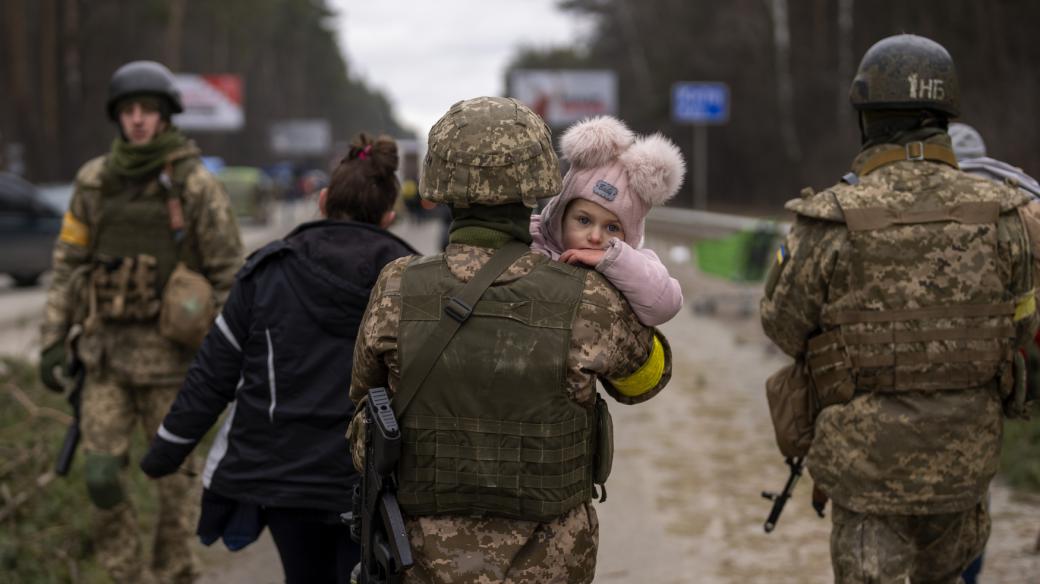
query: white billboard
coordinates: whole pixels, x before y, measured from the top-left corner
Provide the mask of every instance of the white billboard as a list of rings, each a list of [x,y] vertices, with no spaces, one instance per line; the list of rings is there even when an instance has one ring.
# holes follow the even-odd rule
[[[331,123],[326,119],[320,118],[299,118],[284,120],[272,123],[269,129],[270,147],[274,154],[284,156],[325,156],[330,152],[332,141]]]
[[[192,74],[176,74],[176,85],[181,93],[185,113],[173,116],[173,122],[181,129],[193,131],[232,131],[241,129],[244,125],[242,79],[240,75],[226,74],[200,75]]]
[[[616,73],[611,70],[549,70],[515,69],[509,73],[509,93],[541,116],[550,126],[559,127],[570,125],[585,118],[600,115],[616,115],[618,106]]]

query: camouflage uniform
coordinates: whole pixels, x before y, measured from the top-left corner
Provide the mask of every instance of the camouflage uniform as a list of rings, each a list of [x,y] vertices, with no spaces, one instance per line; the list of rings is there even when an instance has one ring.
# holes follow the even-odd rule
[[[494,517],[432,516],[405,518],[417,565],[406,574],[406,582],[467,583],[490,582],[554,582],[581,583],[593,581],[598,539],[598,522],[594,508],[587,501],[552,521],[544,523]],[[565,374],[570,397],[577,403],[592,407],[597,377],[614,380],[630,375],[647,362],[655,335],[664,343],[662,334],[641,324],[619,293],[597,272],[587,271],[580,306],[574,320]],[[401,375],[397,345],[398,325],[401,314],[400,288],[402,275],[411,258],[403,258],[388,265],[380,275],[361,326],[355,352],[350,397],[359,402],[369,387],[387,386],[391,392],[396,391]],[[491,258],[494,249],[451,243],[445,253],[452,276],[465,283]],[[628,404],[644,402],[660,392],[671,376],[670,351],[665,343],[665,371],[656,386],[637,397],[625,397],[606,382],[605,389],[617,400]],[[495,282],[508,282],[529,274],[537,263],[547,261],[543,256],[528,253],[515,262]],[[363,444],[359,437],[361,425],[356,417],[351,427],[356,466],[363,467]]]
[[[154,434],[175,396],[194,352],[159,335],[156,320],[137,322],[103,322],[88,329],[80,339],[78,350],[88,372],[82,398],[82,447],[86,459],[88,487],[94,479],[117,485],[123,484],[132,428],[140,423],[147,437]],[[144,565],[137,522],[129,502],[118,493],[96,509],[96,546],[98,558],[117,582],[149,582],[154,574],[160,582],[192,582],[197,575],[196,559],[189,545],[198,498],[191,477],[182,473],[158,481],[159,509],[151,571]],[[98,231],[102,198],[110,195],[103,187],[105,156],[86,162],[77,175],[74,192],[53,257],[54,276],[48,295],[41,335],[44,348],[62,340],[72,324],[85,320],[85,272],[94,262],[89,244]],[[213,286],[219,306],[226,297],[242,259],[242,243],[227,195],[218,181],[199,163],[185,177],[181,198],[186,228],[185,246],[197,253],[200,271]],[[143,187],[143,196],[158,196],[162,188],[154,177]]]
[[[832,554],[837,582],[902,582],[907,575],[914,582],[956,582],[959,574],[980,552],[989,533],[989,518],[982,499],[998,465],[1004,406],[1012,383],[1011,346],[1022,346],[1036,329],[1034,266],[1028,236],[1040,224],[1037,204],[1007,186],[969,176],[950,165],[929,160],[893,162],[863,173],[863,165],[891,146],[884,144],[863,150],[853,164],[854,178],[787,204],[798,216],[771,274],[761,308],[764,332],[788,354],[815,364],[811,339],[830,333],[843,337],[834,370],[852,380],[848,402],[826,407],[818,415],[808,466],[818,486],[834,500]],[[885,360],[889,344],[849,350],[855,335],[865,338],[876,331],[867,324],[844,324],[841,314],[901,309],[886,305],[886,298],[913,299],[906,311],[932,306],[950,313],[931,317],[937,328],[993,327],[996,317],[958,318],[957,307],[999,298],[1015,312],[1005,316],[1006,346],[998,363],[956,363],[956,352],[978,354],[996,340],[980,337],[902,343],[903,350],[946,355],[947,362],[927,364],[931,380],[913,376],[915,369],[899,363],[902,353],[894,353],[895,365]],[[855,243],[849,223],[863,207],[884,208],[894,217],[962,204],[1000,206],[995,224],[954,232],[957,220],[875,229]],[[885,268],[865,273],[857,257],[882,256]],[[916,244],[895,248],[883,238],[898,231],[905,240],[909,229]],[[996,369],[985,382],[957,385],[956,380],[984,374],[988,365]],[[888,387],[874,376],[885,362],[892,371]],[[942,132],[925,142],[949,149],[949,138]],[[935,249],[943,237],[952,238],[952,247]],[[814,377],[819,390],[828,376]]]

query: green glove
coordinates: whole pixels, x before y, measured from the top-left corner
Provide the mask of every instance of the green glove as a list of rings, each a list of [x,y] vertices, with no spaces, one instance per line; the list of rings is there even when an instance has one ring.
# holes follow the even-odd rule
[[[66,363],[64,342],[57,342],[46,348],[42,351],[39,364],[39,371],[41,382],[49,389],[56,392],[60,392],[64,391],[63,379],[61,375],[64,369]]]

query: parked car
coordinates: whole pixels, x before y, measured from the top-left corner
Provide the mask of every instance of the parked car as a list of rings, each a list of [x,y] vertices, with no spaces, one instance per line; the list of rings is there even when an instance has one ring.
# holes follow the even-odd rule
[[[7,273],[17,286],[31,286],[36,284],[41,274],[50,269],[53,245],[60,231],[63,211],[46,202],[32,184],[13,174],[0,172],[0,273]]]
[[[262,223],[266,222],[274,202],[273,182],[261,169],[253,167],[237,166],[226,166],[219,170],[217,177],[222,183],[229,196],[233,209],[238,217],[251,219]]]

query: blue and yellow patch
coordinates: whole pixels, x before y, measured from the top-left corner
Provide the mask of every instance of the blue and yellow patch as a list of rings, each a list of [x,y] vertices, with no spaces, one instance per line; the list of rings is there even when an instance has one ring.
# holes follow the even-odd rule
[[[782,266],[789,257],[789,253],[787,249],[785,244],[781,244],[776,253],[776,264]]]

